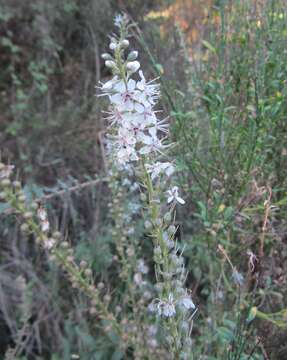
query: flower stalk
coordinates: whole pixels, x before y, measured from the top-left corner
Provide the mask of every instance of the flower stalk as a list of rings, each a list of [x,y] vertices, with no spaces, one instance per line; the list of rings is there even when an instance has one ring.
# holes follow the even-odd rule
[[[147,82],[140,68],[140,62],[136,60],[138,55],[136,51],[127,52],[128,40],[123,35],[127,36],[129,25],[126,16],[119,16],[115,25],[120,29],[119,36],[113,35],[109,48],[112,50],[112,54],[103,54],[103,59],[109,59],[104,63],[112,70],[113,78],[105,83],[101,84],[101,96],[107,96],[110,102],[107,119],[110,125],[106,145],[111,158],[120,171],[127,172],[132,168],[142,185],[142,193],[146,210],[146,215],[145,227],[153,241],[156,283],[155,288],[158,294],[149,305],[148,310],[160,319],[166,334],[167,345],[173,354],[173,358],[188,358],[190,354],[190,334],[192,326],[191,318],[195,307],[188,290],[184,285],[186,274],[182,252],[175,238],[178,229],[175,223],[175,210],[177,205],[184,205],[185,201],[180,197],[178,186],[173,186],[168,190],[165,185],[171,183],[171,175],[176,171],[172,162],[166,161],[171,144],[167,143],[168,126],[166,119],[159,120],[155,108],[160,95],[159,87],[154,80]]]

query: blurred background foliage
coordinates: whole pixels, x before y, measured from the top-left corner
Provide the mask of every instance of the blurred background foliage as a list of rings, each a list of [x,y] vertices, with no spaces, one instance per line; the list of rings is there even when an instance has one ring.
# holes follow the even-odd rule
[[[111,195],[103,182],[93,183],[94,178],[105,176],[105,160],[101,140],[105,126],[101,112],[107,104],[100,98],[95,98],[95,85],[111,76],[104,68],[100,55],[107,47],[107,35],[112,32],[114,14],[125,10],[138,25],[132,42],[141,52],[141,63],[149,77],[160,76],[163,97],[161,105],[170,117],[172,138],[177,142],[174,152],[179,173],[178,180],[183,188],[189,205],[180,215],[183,240],[187,243],[185,254],[189,272],[188,283],[199,307],[193,333],[194,359],[287,359],[286,304],[287,231],[286,227],[287,109],[286,103],[287,63],[286,39],[287,35],[286,4],[285,0],[159,0],[155,1],[125,0],[0,0],[0,147],[2,159],[16,165],[28,195],[38,198],[47,197],[46,202],[53,225],[67,236],[76,249],[78,256],[92,262],[96,276],[112,282],[113,243],[105,228],[110,227],[107,203]],[[0,204],[1,217],[0,234],[0,353],[3,358],[9,346],[19,346],[19,359],[71,359],[74,353],[82,359],[120,359],[122,355],[104,337],[97,334],[85,311],[85,300],[78,296],[68,296],[73,292],[62,273],[50,265],[31,240],[22,238],[16,222],[4,214],[4,204]],[[223,246],[234,265],[244,276],[244,287],[238,292],[232,284],[231,269],[218,250],[218,245]],[[255,269],[250,266],[250,251],[256,254]],[[88,185],[75,191],[68,190],[83,183]],[[24,298],[22,288],[25,282]]]

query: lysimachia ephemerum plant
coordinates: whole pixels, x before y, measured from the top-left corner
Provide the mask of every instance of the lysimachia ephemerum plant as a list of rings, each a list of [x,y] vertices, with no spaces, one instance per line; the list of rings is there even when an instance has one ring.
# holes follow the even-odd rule
[[[196,309],[191,297],[190,291],[185,287],[186,273],[182,250],[175,238],[177,227],[175,223],[176,207],[184,205],[185,201],[180,196],[179,188],[173,184],[171,176],[175,171],[175,165],[169,160],[168,152],[172,145],[168,141],[168,124],[167,119],[160,120],[158,117],[159,111],[155,110],[160,94],[159,86],[155,80],[147,81],[141,69],[137,51],[129,51],[129,33],[130,25],[125,15],[118,15],[115,20],[115,24],[118,30],[117,34],[111,35],[109,47],[112,53],[104,53],[102,57],[113,75],[112,79],[101,84],[101,96],[107,96],[110,103],[106,118],[109,124],[106,142],[110,157],[120,170],[127,171],[132,168],[141,184],[141,197],[147,210],[145,227],[153,243],[153,256],[156,280],[155,288],[157,292],[156,296],[152,299],[146,311],[159,319],[163,334],[163,338],[170,352],[173,359],[190,359],[191,353],[191,337],[192,319]]]
[[[0,163],[0,201],[3,201],[10,207],[11,213],[17,215],[17,220],[21,222],[20,229],[22,233],[28,236],[33,235],[37,244],[43,248],[47,253],[49,260],[57,263],[64,271],[71,282],[73,288],[77,289],[84,293],[90,301],[90,315],[95,317],[101,319],[106,332],[114,332],[120,339],[122,336],[121,328],[117,322],[116,317],[109,311],[109,303],[106,301],[107,295],[103,296],[103,292],[106,286],[102,283],[94,284],[93,273],[87,262],[83,260],[78,263],[74,256],[74,252],[68,241],[64,240],[62,234],[57,231],[51,231],[51,227],[45,207],[38,202],[29,200],[22,188],[21,182],[17,180],[13,181],[11,179],[13,174],[14,166]]]

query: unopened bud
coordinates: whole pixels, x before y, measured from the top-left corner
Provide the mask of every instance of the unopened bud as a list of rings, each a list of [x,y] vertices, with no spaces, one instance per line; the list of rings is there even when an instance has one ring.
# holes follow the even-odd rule
[[[33,217],[33,213],[29,211],[25,212],[23,215],[24,219],[26,219],[27,220],[32,218]]]
[[[26,201],[26,197],[23,193],[22,195],[18,196],[18,201],[22,203],[24,203]]]
[[[29,227],[28,224],[24,223],[23,223],[20,228],[23,233],[25,233],[29,231]]]
[[[129,72],[134,73],[140,68],[140,63],[137,61],[131,61],[133,62],[128,62],[126,66],[126,68]]]
[[[97,314],[97,309],[95,307],[91,307],[89,311],[90,314],[93,315]]]
[[[138,51],[134,51],[130,52],[127,58],[128,61],[133,61],[137,59],[138,55]]]
[[[82,260],[80,263],[80,267],[83,269],[87,267],[88,264],[87,263],[85,260]]]
[[[99,282],[101,283],[98,283],[97,287],[99,288],[97,289],[101,289],[100,290],[104,288],[105,286],[103,282]]]
[[[109,46],[109,48],[113,51],[117,48],[117,44],[115,42],[111,42]]]
[[[61,233],[58,231],[54,231],[56,232],[53,232],[52,236],[57,240],[59,240],[61,237]]]
[[[92,270],[89,268],[84,271],[84,272],[87,277],[93,276],[92,275]]]
[[[107,60],[113,60],[113,58],[110,54],[106,53],[104,53],[101,55],[102,59]]]
[[[108,303],[111,301],[111,296],[108,294],[107,293],[104,297],[104,301]]]
[[[0,200],[5,200],[6,198],[6,194],[3,190],[1,193],[0,191]]]
[[[173,235],[176,231],[176,227],[174,225],[170,225],[172,226],[169,226],[168,230],[169,234]]]
[[[125,39],[121,41],[120,46],[123,48],[127,48],[129,45],[129,41],[126,39]]]
[[[7,187],[11,185],[11,181],[8,179],[4,179],[1,181],[1,185],[4,187]]]
[[[69,247],[69,243],[66,241],[65,241],[61,243],[61,247],[64,249],[70,248]]]
[[[14,180],[13,185],[16,189],[20,189],[21,187],[21,182],[19,181],[15,181]]]
[[[110,60],[106,60],[105,62],[105,66],[109,68],[115,68],[116,67],[116,63],[114,61]]]

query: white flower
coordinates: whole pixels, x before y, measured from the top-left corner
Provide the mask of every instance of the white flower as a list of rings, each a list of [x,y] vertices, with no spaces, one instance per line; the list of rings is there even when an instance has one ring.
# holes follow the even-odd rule
[[[176,313],[175,307],[174,304],[170,303],[166,302],[168,303],[163,304],[162,309],[162,314],[166,317],[171,317],[175,315]]]
[[[44,233],[49,231],[50,227],[49,221],[47,220],[43,220],[42,222],[41,220],[41,224],[40,222],[42,232],[44,232]]]
[[[144,145],[140,150],[140,154],[144,155],[148,154],[152,152],[161,152],[161,149],[164,147],[162,143],[161,144],[161,140],[156,137],[154,137],[142,134],[141,141]]]
[[[149,312],[154,313],[157,311],[157,305],[153,302],[151,302],[148,306],[147,308]]]
[[[115,85],[119,80],[117,76],[115,76],[110,80],[109,80],[106,82],[102,84],[101,90],[104,92],[108,92],[112,90]]]
[[[157,309],[158,315],[162,315],[166,317],[171,317],[175,315],[176,313],[175,305],[173,295],[171,292],[167,300],[159,300],[158,302]]]
[[[161,173],[164,173],[168,177],[172,175],[175,170],[174,166],[171,163],[167,162],[157,162],[154,164],[150,165],[146,165],[148,173],[152,174],[151,175],[151,179],[153,180],[157,178]]]
[[[125,15],[119,14],[117,14],[114,18],[114,25],[118,27],[122,27],[121,26],[126,20],[126,19]]]
[[[37,215],[38,217],[41,221],[45,221],[47,218],[47,213],[45,209],[46,208],[40,207],[39,207],[37,211]]]
[[[137,161],[138,159],[138,157],[134,148],[130,146],[126,146],[121,148],[120,148],[117,153],[117,157],[119,164],[124,165],[129,162],[132,161]]]
[[[159,85],[157,84],[151,84],[155,81],[153,80],[147,83],[142,71],[139,71],[139,76],[140,74],[141,79],[138,83],[137,81],[137,87],[140,91],[141,89],[141,95],[142,99],[147,101],[153,106],[156,102],[159,96]]]
[[[175,186],[171,188],[173,189],[167,191],[168,198],[167,201],[168,205],[169,204],[173,202],[177,202],[182,205],[186,203],[185,202],[181,197],[180,198],[178,192],[178,188],[179,187]]]
[[[119,111],[133,111],[134,109],[135,104],[135,100],[137,92],[135,89],[136,85],[136,82],[132,79],[130,79],[126,85],[124,81],[122,80],[116,83],[114,87],[114,94],[110,96],[110,100],[112,104],[116,105]]]
[[[183,297],[178,301],[178,305],[179,305],[187,310],[194,309],[195,309],[195,306],[191,298],[189,298],[191,297],[187,295]]]

